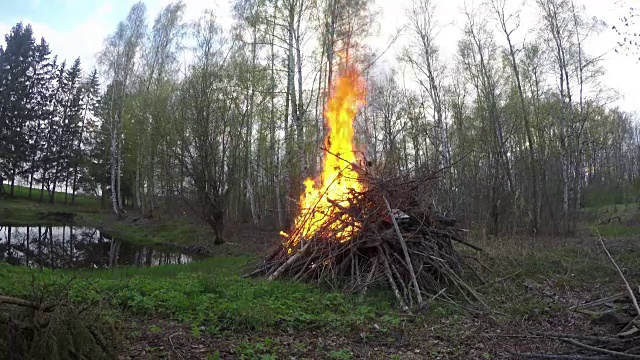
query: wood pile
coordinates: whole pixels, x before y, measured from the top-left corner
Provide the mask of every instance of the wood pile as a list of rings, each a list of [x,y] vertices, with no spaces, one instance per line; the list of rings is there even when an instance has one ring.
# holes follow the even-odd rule
[[[45,302],[44,296],[40,295],[35,300],[30,300],[8,296],[0,295],[0,354],[0,358],[9,359],[50,360],[77,359],[114,359],[119,346],[119,336],[116,330],[101,312],[101,308],[94,303],[81,307],[69,301],[65,293]]]
[[[469,301],[479,298],[477,294],[462,278],[465,259],[454,247],[455,242],[477,250],[482,250],[465,240],[466,230],[458,228],[456,220],[435,214],[431,207],[432,202],[429,193],[437,176],[431,175],[420,178],[377,179],[367,176],[365,190],[358,192],[352,191],[346,199],[331,199],[332,206],[323,212],[327,219],[312,238],[302,238],[303,229],[313,220],[305,219],[290,231],[288,238],[276,247],[252,273],[267,276],[270,280],[285,277],[297,280],[318,282],[341,288],[351,293],[363,293],[372,288],[385,287],[393,293],[402,309],[409,310],[419,308],[435,296],[451,300],[450,295],[460,294]],[[348,239],[339,238],[335,235],[344,229],[353,229]]]

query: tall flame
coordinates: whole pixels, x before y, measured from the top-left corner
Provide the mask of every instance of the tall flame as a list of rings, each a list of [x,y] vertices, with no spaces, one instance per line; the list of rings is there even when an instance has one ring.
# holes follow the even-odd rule
[[[347,198],[351,191],[361,191],[365,187],[359,181],[358,174],[354,166],[357,160],[353,142],[354,133],[353,122],[359,108],[365,103],[365,86],[357,68],[352,64],[346,63],[345,67],[339,72],[339,76],[332,82],[332,92],[324,113],[328,130],[325,140],[325,144],[322,171],[318,179],[308,178],[304,181],[305,190],[300,197],[300,214],[296,217],[293,228],[297,231],[286,241],[290,252],[302,239],[310,239],[314,236],[326,235],[341,241],[348,241],[358,229],[358,223],[346,226],[340,221],[333,221],[338,208],[335,204],[345,208],[350,207]],[[329,231],[329,234],[317,234],[320,230]],[[281,233],[287,237],[286,233]]]

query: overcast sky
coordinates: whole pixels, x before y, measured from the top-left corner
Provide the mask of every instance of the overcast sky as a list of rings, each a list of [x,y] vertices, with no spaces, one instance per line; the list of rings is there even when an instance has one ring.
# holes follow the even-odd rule
[[[136,0],[0,0],[0,34],[6,34],[14,24],[20,21],[32,24],[36,37],[44,36],[51,46],[53,53],[70,61],[80,56],[84,69],[89,70],[95,66],[95,55],[101,48],[104,38],[115,30],[117,23],[124,18]],[[604,80],[605,85],[615,89],[624,97],[616,103],[625,110],[640,112],[640,65],[631,58],[614,52],[617,36],[611,29],[611,25],[616,23],[622,10],[610,0],[576,0],[577,4],[585,5],[588,14],[606,21],[608,25],[603,33],[588,40],[587,51],[593,55],[605,54],[603,63],[607,73]],[[450,57],[454,55],[464,18],[461,13],[465,6],[472,8],[481,2],[477,0],[434,0],[436,4],[436,13],[441,30],[437,42],[442,49],[443,56]],[[370,45],[380,51],[388,47],[391,39],[404,21],[404,10],[411,0],[376,0],[377,6],[382,10],[380,35]],[[191,20],[199,18],[205,9],[215,9],[222,25],[228,26],[231,21],[229,14],[230,5],[227,0],[186,0],[186,19]],[[527,6],[521,6],[518,0],[510,0],[509,2],[514,8],[522,8],[522,26],[514,35],[520,39],[525,36],[531,37],[531,30],[537,20],[537,11],[532,7],[534,2],[529,0]],[[155,16],[171,0],[146,0],[150,22]],[[399,42],[387,52],[382,60],[392,64],[396,50],[403,45]]]

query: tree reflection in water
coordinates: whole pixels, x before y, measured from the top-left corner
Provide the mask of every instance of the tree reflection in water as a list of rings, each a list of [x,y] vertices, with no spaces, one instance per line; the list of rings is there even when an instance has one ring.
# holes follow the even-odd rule
[[[157,266],[167,264],[185,264],[194,260],[193,256],[164,249],[141,246],[124,241],[108,238],[98,230],[93,228],[66,226],[0,226],[0,261],[4,261],[12,264],[32,267],[63,268],[105,268],[121,266]]]

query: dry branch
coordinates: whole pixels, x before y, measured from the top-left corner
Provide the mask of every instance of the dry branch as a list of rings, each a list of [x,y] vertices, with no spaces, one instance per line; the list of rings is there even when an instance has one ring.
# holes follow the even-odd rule
[[[422,302],[421,291],[417,281],[415,273],[407,247],[406,243],[399,228],[396,220],[394,216],[391,216],[391,221],[392,219],[394,229],[397,235],[402,248],[406,263],[406,267],[410,270],[409,271],[411,278],[416,293],[416,297],[419,306]],[[389,214],[392,214],[392,210],[387,199],[384,195],[383,198]]]
[[[432,175],[415,178],[378,179],[363,173],[360,179],[366,189],[361,191],[350,191],[345,198],[328,199],[328,205],[320,209],[317,204],[301,218],[297,219],[287,238],[280,243],[250,275],[264,275],[270,280],[282,277],[327,284],[335,288],[339,287],[351,292],[364,292],[374,287],[385,287],[393,293],[401,307],[406,310],[411,306],[420,307],[426,294],[438,294],[443,288],[458,289],[462,297],[471,301],[479,300],[479,295],[462,280],[462,272],[466,259],[456,251],[453,241],[477,250],[482,250],[464,239],[465,231],[456,227],[456,221],[433,213],[428,196],[436,177]],[[305,237],[311,227],[315,232]],[[313,210],[320,216],[310,216]]]
[[[0,303],[5,304],[15,305],[35,309],[41,311],[50,311],[52,308],[52,306],[47,306],[45,305],[18,298],[0,295]]]
[[[305,253],[310,246],[312,242],[308,242],[300,251],[297,252],[283,264],[277,269],[269,276],[268,280],[273,280],[279,277],[282,273]]]
[[[518,358],[547,359],[640,359],[640,310],[636,296],[632,288],[615,260],[608,250],[602,238],[598,233],[599,242],[620,276],[628,292],[628,296],[624,293],[618,294],[569,308],[578,312],[587,314],[597,319],[605,315],[613,314],[618,311],[636,316],[632,321],[625,320],[611,324],[619,326],[624,325],[615,337],[609,337],[562,334],[536,334],[532,337],[558,340],[573,346],[576,354],[515,354]],[[594,310],[586,310],[586,308],[594,308]]]
[[[636,311],[636,315],[640,317],[640,307],[632,289],[624,275],[614,259],[613,258],[606,247],[602,238],[598,233],[599,240],[604,250],[611,261],[615,267],[618,273],[622,279],[628,291],[631,300],[634,307]]]

